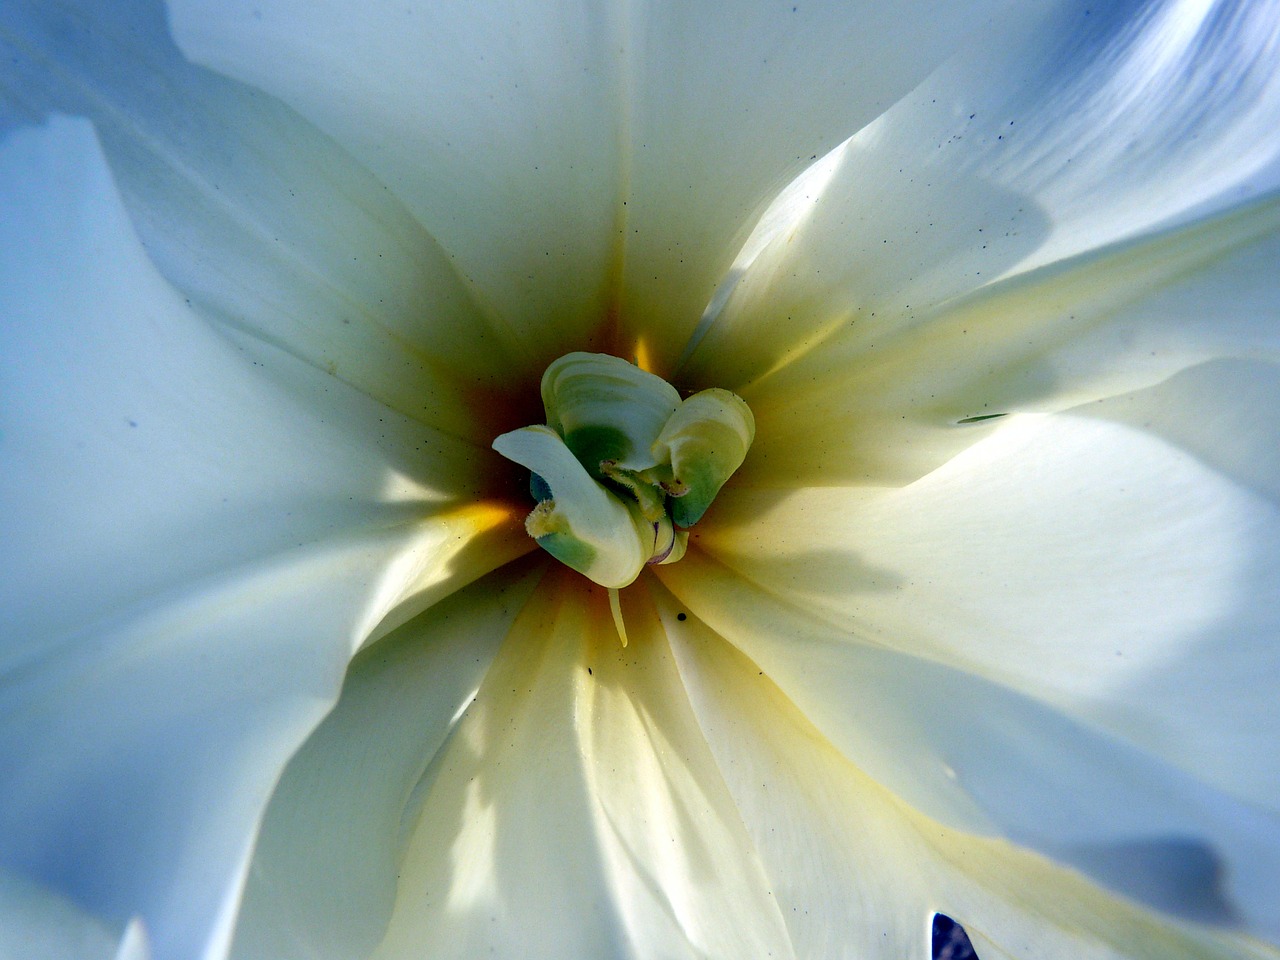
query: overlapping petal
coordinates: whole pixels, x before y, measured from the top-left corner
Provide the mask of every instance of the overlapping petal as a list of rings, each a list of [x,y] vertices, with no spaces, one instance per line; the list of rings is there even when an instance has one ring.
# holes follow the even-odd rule
[[[399,903],[388,936],[375,956],[514,954],[531,957],[792,955],[778,909],[691,711],[660,627],[642,592],[629,594],[623,608],[633,640],[625,650],[619,645],[603,592],[557,570],[521,613],[478,693],[423,787],[422,809],[405,851]]]
[[[898,370],[903,343],[936,336],[938,357],[974,376],[991,372],[1024,387],[1023,404],[1046,400],[1058,383],[1020,384],[1007,356],[992,353],[985,340],[998,336],[1028,359],[1054,353],[1065,339],[1084,342],[1095,362],[1121,366],[1138,358],[1116,341],[1091,337],[1098,313],[1150,292],[1153,276],[1137,240],[1150,236],[1147,254],[1170,258],[1181,272],[1198,268],[1172,248],[1190,241],[1203,266],[1244,240],[1241,219],[1275,219],[1257,199],[1274,190],[1280,170],[1280,89],[1273,66],[1280,16],[1276,3],[1171,3],[1093,7],[1085,3],[1022,11],[938,72],[848,144],[830,181],[792,230],[784,230],[756,257],[691,359],[686,375],[712,377],[737,390],[782,368],[781,379],[831,394],[850,387],[849,368],[865,363]],[[1140,269],[1134,278],[1107,277],[1098,264],[1115,267],[1127,259]],[[916,407],[960,400],[945,390],[912,399]],[[1003,279],[1017,276],[1024,300],[1012,311]],[[941,375],[925,361],[912,384],[927,389]],[[958,298],[969,340],[949,328]],[[874,384],[859,385],[862,396],[876,393]],[[1169,284],[1177,273],[1171,269],[1156,285]]]
[[[194,59],[278,96],[340,141],[383,180],[443,245],[517,340],[539,360],[527,373],[534,379],[554,357],[582,346],[600,320],[618,270],[613,251],[622,216],[620,25],[613,5],[586,2],[533,4],[517,0],[477,5],[464,1],[405,6],[354,6],[345,2],[170,3],[175,36],[185,52]]]
[[[1202,221],[1096,251],[1003,281],[943,304],[902,329],[865,342],[848,326],[742,389],[761,422],[758,456],[742,480],[753,485],[904,484],[925,474],[999,426],[998,417],[1022,411],[1052,411],[1149,386],[1193,365],[1224,357],[1275,359],[1278,343],[1272,319],[1278,306],[1272,266],[1280,246],[1280,198],[1270,195]]]
[[[936,910],[961,918],[984,959],[1009,957],[1140,958],[1270,956],[1270,952],[1245,939],[1176,924],[1104,894],[1073,873],[1001,841],[986,840],[947,828],[921,815],[842,757],[761,669],[692,616],[677,619],[688,607],[659,590],[656,596],[690,702],[767,873],[797,955],[828,958],[928,957],[928,921]],[[924,696],[943,697],[943,690],[925,690]]]
[[[1213,467],[1266,462],[1275,455],[1268,431],[1244,454],[1249,432],[1234,432],[1224,456],[1191,456],[1123,417],[1140,395],[1062,415],[1012,422],[929,476],[900,490],[839,488],[741,494],[720,505],[720,522],[698,540],[701,547],[747,580],[684,563],[683,578],[665,577],[682,598],[758,661],[819,725],[872,773],[929,812],[947,810],[952,822],[997,829],[1142,895],[1143,872],[1168,872],[1168,864],[1130,851],[1127,878],[1111,863],[1084,863],[1062,845],[1179,838],[1207,845],[1210,863],[1219,862],[1231,908],[1274,937],[1276,878],[1254,872],[1275,863],[1276,816],[1275,711],[1268,689],[1247,679],[1275,674],[1274,605],[1270,600],[1280,523],[1273,499]],[[1263,391],[1275,381],[1270,368],[1228,363],[1191,375],[1202,390],[1208,376],[1221,410],[1228,380]],[[864,757],[893,743],[886,722],[938,752],[936,765],[880,756],[881,770]],[[907,651],[963,672],[956,676],[930,665],[879,666],[885,649]],[[929,689],[949,698],[956,714],[927,721]],[[872,671],[903,672],[900,702],[885,698],[891,680],[870,681]],[[1196,883],[1211,900],[1222,892],[1212,869]],[[702,612],[700,596],[714,584],[716,616]],[[1237,391],[1241,420],[1250,393]]]
[[[156,271],[135,235],[93,132],[85,122],[56,118],[46,126],[11,132],[0,154],[6,254],[0,292],[4,344],[3,471],[0,475],[4,609],[0,816],[0,860],[114,923],[141,914],[160,956],[218,956],[228,939],[259,816],[284,763],[335,699],[347,659],[388,614],[423,604],[528,548],[513,511],[458,508],[453,499],[480,491],[469,444],[445,439],[286,354],[211,328]]]
[[[542,3],[450,4],[376,11],[282,0],[273,3],[173,4],[176,35],[191,57],[273,92],[339,139],[399,193],[501,313],[548,360],[583,345],[609,304],[620,304],[627,333],[644,341],[661,368],[672,364],[762,207],[803,167],[869,122],[923,78],[970,33],[990,28],[1002,3],[957,5],[933,2],[772,4],[733,8],[711,3],[635,4]]]
[[[503,412],[493,399],[528,362],[484,315],[444,254],[388,190],[340,147],[272,97],[187,62],[172,44],[159,0],[127,0],[108,9],[92,3],[45,4],[22,2],[8,5],[0,34],[5,50],[0,85],[36,119],[54,110],[92,119],[139,233],[160,270],[202,311],[309,362],[428,426],[486,445]],[[496,411],[496,418],[476,416],[475,410]]]
[[[339,707],[294,764],[273,804],[249,898],[244,956],[345,956],[376,944],[389,917],[389,927],[375,957],[509,955],[587,958],[618,953],[650,956],[792,955],[779,911],[689,706],[661,626],[642,590],[628,594],[624,606],[633,643],[620,647],[603,592],[557,568],[543,577],[538,569],[502,588],[479,583],[358,660]],[[336,820],[350,831],[315,841],[316,826]]]
[[[539,582],[536,570],[508,590],[477,586],[437,608],[422,624],[364,654],[338,709],[298,761],[277,798],[264,835],[258,888],[250,887],[250,930],[269,939],[245,942],[245,955],[347,956],[353,928],[374,941],[391,918],[376,956],[470,955],[490,949],[524,955],[721,955],[714,947],[772,951],[779,956],[925,956],[928,917],[941,908],[964,919],[990,957],[1019,956],[1027,949],[1062,957],[1262,957],[1270,953],[1245,937],[1179,924],[1110,896],[1068,871],[1024,851],[932,822],[853,765],[760,668],[691,613],[700,606],[716,621],[725,615],[695,581],[688,604],[649,582],[625,596],[632,644],[619,648],[602,598],[558,571]],[[839,710],[869,722],[866,738],[921,764],[921,741],[907,745],[902,717],[924,718],[923,744],[937,747],[961,690],[993,709],[992,730],[1017,728],[990,686],[946,682],[925,662],[891,655],[899,663],[858,676],[859,703]],[[813,674],[831,670],[833,662],[793,633],[785,638]],[[315,826],[337,816],[351,831],[315,842]],[[1186,895],[1176,874],[1143,894]],[[1127,823],[1160,824],[1147,801]],[[1077,751],[1090,734],[1074,728],[1059,742]],[[892,716],[883,707],[901,695],[904,683],[913,691]],[[1138,788],[1156,796],[1170,785],[1154,778]],[[900,671],[913,665],[923,673],[914,684]],[[975,729],[965,726],[948,741],[953,746]],[[1171,807],[1189,796],[1179,782]],[[713,911],[702,900],[730,896]],[[424,717],[437,733],[423,739]]]
[[[421,804],[419,782],[481,684],[513,620],[543,576],[542,564],[519,575],[511,570],[470,587],[364,652],[352,665],[340,703],[293,760],[271,802],[249,880],[234,955],[253,958],[332,957],[336,960],[368,955],[384,935],[393,910],[404,840]]]
[[[0,649],[0,865],[72,900],[67,910],[17,886],[25,923],[74,914],[97,950],[140,914],[160,957],[224,956],[248,885],[237,950],[247,956],[455,955],[896,956],[916,951],[932,909],[952,911],[974,930],[983,956],[1253,956],[1266,949],[1219,932],[1232,924],[1279,939],[1276,714],[1256,678],[1275,675],[1276,434],[1258,411],[1280,397],[1274,343],[1279,91],[1273,66],[1280,3],[1168,1],[1092,9],[1070,2],[993,17],[990,5],[493,4],[364,9],[279,2],[170,5],[181,50],[236,81],[184,60],[155,1],[12,4],[0,15],[4,266],[3,553],[7,634]],[[621,649],[602,594],[565,573],[516,567],[421,611],[530,548],[507,496],[516,485],[486,450],[546,361],[569,350],[624,342],[669,371],[756,216],[791,176],[857,129],[809,215],[768,242],[693,344],[684,377],[737,389],[753,403],[761,440],[683,559],[622,597],[632,645]],[[959,829],[1012,839],[1180,921],[1173,924],[1025,851]],[[350,656],[362,646],[338,705],[275,787],[285,764],[334,703]],[[988,41],[934,70],[976,28]]]

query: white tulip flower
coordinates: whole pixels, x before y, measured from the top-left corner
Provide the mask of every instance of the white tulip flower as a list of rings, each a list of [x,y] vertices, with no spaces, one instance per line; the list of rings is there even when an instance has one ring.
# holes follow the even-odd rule
[[[5,0],[0,7],[0,957],[144,960],[747,958],[925,960],[935,911],[962,922],[982,959],[1277,958],[1280,941],[1280,8],[1278,0],[751,0],[167,0]]]

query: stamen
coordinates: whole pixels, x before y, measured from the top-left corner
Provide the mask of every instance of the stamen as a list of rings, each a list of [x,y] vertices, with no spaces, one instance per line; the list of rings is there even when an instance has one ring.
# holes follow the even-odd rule
[[[616,588],[608,588],[608,592],[610,607],[614,622],[623,648],[627,647],[628,643],[628,638],[625,627],[621,610],[619,590]]]
[[[688,529],[699,521],[723,485],[743,462],[755,432],[754,418],[745,401],[726,390],[709,388],[682,400],[677,390],[663,379],[615,356],[573,352],[551,363],[542,377],[541,390],[547,422],[504,433],[493,441],[494,450],[530,470],[530,493],[537,504],[526,520],[526,529],[542,549],[610,591],[611,606],[623,646],[628,642],[615,590],[632,583],[646,565],[677,563],[688,546]]]

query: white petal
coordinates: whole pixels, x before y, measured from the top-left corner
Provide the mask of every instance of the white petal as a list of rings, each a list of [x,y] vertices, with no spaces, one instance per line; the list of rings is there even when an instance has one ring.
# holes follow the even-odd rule
[[[99,918],[87,914],[72,903],[6,871],[0,870],[0,956],[25,960],[116,960],[120,934]]]
[[[646,340],[661,369],[671,369],[754,222],[782,187],[815,160],[886,110],[971,36],[996,27],[1005,4],[988,2],[958,4],[915,0],[734,5],[700,0],[683,3],[634,4],[628,26],[629,75],[627,244],[624,265],[623,316],[633,335]]]
[[[784,233],[753,263],[737,295],[705,339],[698,365],[715,365],[720,354],[742,352],[727,364],[756,375],[818,337],[839,335],[871,349],[896,330],[919,322],[938,304],[996,280],[1240,203],[1274,188],[1280,179],[1280,80],[1274,68],[1274,47],[1280,31],[1280,4],[1232,0],[1166,0],[1140,9],[1066,2],[1047,12],[1038,5],[1016,13],[850,142],[839,168],[802,224]],[[716,381],[731,388],[740,380]]]
[[[996,4],[958,5],[934,2],[781,4],[729,8],[709,3],[635,5],[505,2],[371,10],[284,0],[210,6],[179,0],[171,4],[179,43],[194,58],[275,93],[343,142],[398,192],[515,326],[552,357],[584,344],[622,283],[627,336],[641,335],[660,369],[674,360],[763,205],[799,170],[884,110],[938,64],[968,30],[985,28]]]
[[[285,354],[222,339],[156,273],[134,235],[88,124],[64,119],[10,134],[0,150],[4,242],[0,273],[1,354],[5,360],[0,482],[5,628],[2,643],[0,839],[4,860],[107,917],[143,916],[160,957],[217,957],[225,944],[257,818],[284,762],[333,700],[351,652],[404,597],[419,606],[528,547],[515,511],[451,510],[446,498],[484,489],[470,446],[441,438]],[[490,549],[480,558],[467,550],[481,541]]]
[[[393,906],[406,817],[413,818],[418,801],[414,789],[483,679],[504,636],[545,569],[545,563],[518,575],[498,574],[451,598],[366,651],[351,665],[339,704],[293,759],[271,801],[255,852],[233,955],[249,958],[348,958],[367,955],[383,937]]]
[[[191,3],[179,0],[169,4],[177,42],[191,58],[277,95],[336,138],[390,186],[484,292],[485,298],[540,358],[540,367],[569,350],[585,348],[587,334],[602,321],[621,202],[619,24],[609,3],[450,2],[405,6],[356,6],[343,2]]]
[[[799,492],[773,509],[748,496],[723,507],[722,523],[702,538],[703,547],[771,590],[867,637],[973,669],[1113,728],[1245,799],[1276,810],[1280,766],[1270,746],[1280,734],[1280,715],[1262,678],[1280,668],[1271,638],[1280,627],[1275,578],[1280,521],[1273,491],[1277,442],[1270,420],[1259,415],[1280,388],[1280,373],[1270,366],[1224,361],[1188,372],[1163,386],[1080,409],[1081,418],[1065,415],[1007,426],[925,479],[899,492],[871,494],[837,488]],[[1160,433],[1191,445],[1196,457],[1159,439]]]
[[[959,918],[979,943],[982,960],[1034,957],[1046,960],[1259,956],[1265,952],[1233,937],[1175,925],[1093,888],[1073,873],[1005,844],[950,830],[912,810],[838,754],[756,666],[692,617],[676,618],[687,609],[672,598],[656,596],[691,703],[763,863],[798,956],[867,960],[929,957],[929,921],[936,910]]]
[[[156,274],[134,236],[87,124],[59,120],[48,128],[14,134],[3,151],[5,253],[0,294],[7,323],[0,331],[6,362],[2,491],[5,554],[10,558],[3,585],[9,627],[17,633],[52,635],[252,558],[349,530],[373,530],[442,513],[454,498],[481,498],[490,484],[471,447],[439,436],[280,353],[220,338]],[[466,532],[466,511],[453,511],[455,539]],[[56,605],[47,596],[55,583],[65,594]],[[507,527],[519,532],[519,514],[512,509]]]
[[[604,592],[570,573],[555,568],[520,614],[476,697],[420,785],[422,806],[399,869],[400,893],[390,930],[376,957],[481,956],[588,958],[619,955],[677,957],[792,956],[779,912],[683,694],[668,648],[642,586],[623,593],[623,608],[632,642],[620,647]]]
[[[1248,811],[1238,800],[1274,810],[1280,774],[1273,751],[1280,724],[1267,678],[1276,672],[1275,544],[1280,542],[1280,514],[1273,505],[1150,435],[1108,422],[1062,416],[1008,425],[935,473],[901,491],[807,490],[788,497],[731,495],[699,543],[785,604],[769,621],[780,634],[829,635],[807,656],[760,635],[763,612],[740,613],[718,628],[760,661],[819,723],[844,727],[855,758],[886,747],[869,741],[867,717],[888,709],[880,730],[904,723],[939,751],[935,763],[906,768],[889,756],[879,776],[930,811],[950,808],[952,821],[991,825],[1156,902],[1107,865],[1067,846],[1181,834],[1223,860],[1229,899],[1253,924],[1274,938],[1280,876],[1280,821]],[[927,720],[919,703],[846,704],[857,675],[880,703],[897,680],[866,681],[875,670],[898,670],[842,639],[856,637],[961,668],[970,682],[922,662],[899,690],[902,697],[924,697],[926,675],[939,691],[946,685],[957,716]],[[1275,382],[1230,366],[1221,374],[1257,392]],[[662,577],[680,594],[683,577],[696,576],[691,555]],[[1253,458],[1275,458],[1265,430]],[[1008,742],[1013,715],[1023,742]],[[1126,821],[1126,804],[1146,819]],[[1170,795],[1146,793],[1163,781]],[[726,599],[723,616],[744,602]]]
[[[348,651],[377,619],[378,571],[387,565],[392,545],[356,543],[277,560],[271,569],[245,571],[233,582],[200,584],[198,599],[168,601],[164,611],[66,638],[62,646],[9,671],[0,710],[5,722],[0,757],[7,774],[0,800],[0,843],[6,860],[107,916],[142,915],[153,935],[157,957],[221,957],[225,951],[258,819],[284,763],[335,698]]]
[[[513,363],[501,336],[485,321],[443,253],[381,183],[315,128],[269,96],[185,62],[168,37],[161,10],[143,0],[130,0],[107,9],[89,2],[55,6],[22,2],[5,11],[14,38],[0,65],[0,86],[11,85],[39,114],[55,111],[86,116],[94,122],[135,224],[157,265],[194,305],[227,324],[306,360],[411,417],[485,445],[497,431],[489,422],[493,402],[480,403],[485,391],[508,387]]]
[[[856,323],[810,345],[742,391],[758,417],[758,439],[738,483],[760,485],[861,483],[900,484],[914,480],[986,435],[999,421],[982,419],[1027,410],[1055,410],[1157,383],[1185,368],[1214,358],[1236,356],[1280,359],[1280,340],[1273,319],[1280,305],[1274,265],[1280,253],[1280,197],[1272,196],[1199,222],[1093,252],[998,283],[927,312],[903,328],[863,338]],[[721,373],[731,383],[733,357],[726,353]]]

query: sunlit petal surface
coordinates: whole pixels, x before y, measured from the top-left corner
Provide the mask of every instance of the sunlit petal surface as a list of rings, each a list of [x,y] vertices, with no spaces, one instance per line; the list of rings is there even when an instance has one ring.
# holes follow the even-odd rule
[[[693,617],[678,621],[685,607],[654,591],[693,707],[767,870],[798,955],[820,957],[879,957],[925,956],[928,920],[936,908],[963,919],[982,957],[1244,957],[1257,955],[1254,946],[1189,928],[1181,930],[1107,896],[1072,873],[999,841],[977,839],[928,820],[849,763],[760,669]],[[907,865],[891,873],[875,867],[890,863]]]
[[[1275,3],[1211,3],[1185,0],[1165,3],[1075,4],[1033,5],[990,31],[849,141],[819,197],[754,260],[734,296],[694,355],[693,367],[737,372],[724,386],[734,388],[820,343],[842,342],[869,352],[908,329],[928,326],[948,301],[999,280],[1233,207],[1271,191],[1280,181],[1280,77],[1274,69],[1280,22]],[[1206,258],[1221,250],[1211,239],[1198,245]],[[996,312],[987,321],[1005,327],[1007,319]]]

